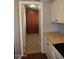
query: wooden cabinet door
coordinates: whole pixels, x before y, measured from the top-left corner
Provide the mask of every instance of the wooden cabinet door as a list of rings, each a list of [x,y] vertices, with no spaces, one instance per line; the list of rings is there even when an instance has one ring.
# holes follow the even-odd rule
[[[50,48],[50,43],[45,37],[43,41],[43,46],[44,52],[45,52],[48,59],[55,59],[55,57],[53,53],[52,55],[52,50]]]
[[[56,0],[52,2],[51,7],[51,21],[54,22],[64,23],[64,0]]]

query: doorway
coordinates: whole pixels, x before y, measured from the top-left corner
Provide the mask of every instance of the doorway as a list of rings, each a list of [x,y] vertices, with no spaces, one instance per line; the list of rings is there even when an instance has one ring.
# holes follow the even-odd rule
[[[39,33],[40,35],[39,29],[40,31],[40,27],[39,26],[40,24],[39,19],[40,21],[39,16],[40,18],[39,13],[39,8],[38,10],[39,6],[40,5],[32,4],[33,5],[36,7],[31,7],[30,8],[31,4],[28,5],[27,4],[25,9],[26,13],[26,33],[25,46],[25,54],[39,53],[41,52],[41,42],[40,44],[41,39]]]
[[[39,30],[38,35],[34,35],[37,36],[38,36],[40,41],[40,45],[41,47],[40,48],[42,53],[43,51],[43,4],[40,2],[36,2],[24,1],[20,1],[19,4],[19,14],[20,28],[20,36],[21,50],[21,54],[22,56],[25,55],[25,52],[27,55],[26,44],[27,46],[26,39],[29,38],[25,36],[30,36],[30,35],[27,35],[26,31],[27,33],[26,27],[27,29],[26,25],[27,26],[26,22],[27,24],[26,19],[26,5],[31,5],[29,4],[33,5],[31,4],[38,5],[39,5],[39,9],[38,7],[39,13],[39,29],[38,32]],[[35,36],[31,35],[32,36],[34,37]],[[29,48],[28,50],[30,50]],[[32,7],[33,7],[33,6],[32,5]],[[34,38],[32,38],[32,39],[33,39]],[[34,43],[35,43],[35,42],[34,41]],[[33,48],[34,48],[34,47],[33,46]],[[30,38],[31,38],[31,37],[30,37]]]

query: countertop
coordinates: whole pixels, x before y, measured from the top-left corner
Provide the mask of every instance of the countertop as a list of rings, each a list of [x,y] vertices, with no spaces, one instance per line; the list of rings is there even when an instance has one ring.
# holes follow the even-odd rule
[[[45,32],[44,35],[46,38],[52,42],[52,44],[55,44],[64,43],[64,34],[63,33],[55,32]]]

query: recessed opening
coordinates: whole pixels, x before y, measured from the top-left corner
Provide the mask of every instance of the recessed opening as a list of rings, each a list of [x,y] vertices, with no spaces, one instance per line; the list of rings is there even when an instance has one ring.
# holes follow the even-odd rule
[[[41,45],[40,40],[41,42],[40,31],[40,23],[41,25],[40,20],[40,18],[39,11],[40,13],[39,9],[39,5],[32,4],[28,5],[30,4],[26,5],[25,9],[26,23],[26,37],[25,42],[26,40],[25,45],[25,53],[28,54],[37,53],[41,52]]]

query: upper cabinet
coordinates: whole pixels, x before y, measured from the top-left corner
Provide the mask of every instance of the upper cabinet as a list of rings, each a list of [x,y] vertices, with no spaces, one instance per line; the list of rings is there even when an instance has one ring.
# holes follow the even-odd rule
[[[64,0],[54,0],[51,4],[51,22],[64,23]]]

